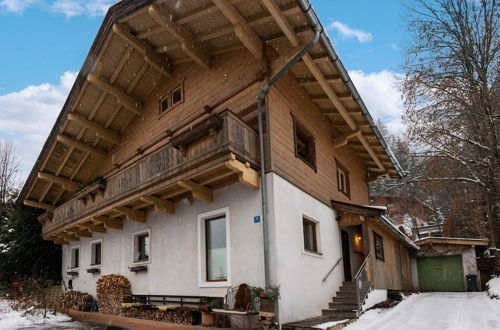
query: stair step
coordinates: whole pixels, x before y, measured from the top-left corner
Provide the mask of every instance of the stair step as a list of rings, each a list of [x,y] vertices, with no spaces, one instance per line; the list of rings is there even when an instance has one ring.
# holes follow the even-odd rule
[[[346,281],[348,282],[343,282],[343,285],[341,286],[346,287],[356,287],[356,283],[353,281]]]
[[[329,307],[330,309],[341,310],[348,310],[346,311],[356,310],[358,309],[358,305],[353,303],[335,302],[331,303],[329,303]]]
[[[332,301],[335,303],[335,302],[339,303],[350,304],[357,304],[357,300],[356,297],[333,297]]]
[[[339,290],[339,292],[343,292],[356,293],[356,288],[354,287],[341,287]]]
[[[336,295],[338,297],[355,297],[357,296],[356,291],[338,291]]]
[[[356,312],[358,311],[339,311],[331,309],[323,309],[322,311],[323,315],[333,316],[337,317],[346,318],[356,318],[358,313]]]

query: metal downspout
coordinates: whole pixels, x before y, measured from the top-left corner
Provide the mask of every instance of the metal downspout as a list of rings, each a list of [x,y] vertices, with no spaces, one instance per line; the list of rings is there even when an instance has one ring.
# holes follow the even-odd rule
[[[314,24],[315,36],[298,54],[274,76],[270,78],[268,82],[258,91],[257,96],[258,124],[259,143],[260,155],[260,175],[262,210],[263,237],[264,253],[265,285],[267,289],[270,285],[269,252],[268,228],[267,215],[267,185],[265,173],[265,159],[263,125],[263,120],[262,101],[271,86],[278,80],[296,63],[318,42],[323,30],[322,26],[319,24]]]

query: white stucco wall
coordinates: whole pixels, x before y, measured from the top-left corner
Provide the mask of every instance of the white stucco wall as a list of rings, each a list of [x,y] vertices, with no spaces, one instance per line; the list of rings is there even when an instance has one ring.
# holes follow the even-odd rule
[[[279,320],[280,324],[303,319],[320,315],[323,309],[328,308],[328,304],[341,285],[343,280],[342,261],[334,270],[326,282],[322,283],[324,277],[341,256],[341,242],[339,226],[335,218],[335,212],[328,206],[320,202],[275,174],[270,173],[268,176],[270,244],[271,278],[273,283],[281,285],[281,299],[279,303]],[[318,243],[321,255],[316,255],[303,251],[303,216],[317,222],[319,228]]]
[[[148,212],[146,223],[125,221],[122,230],[109,229],[105,234],[94,233],[91,238],[83,238],[78,242],[73,242],[63,247],[63,278],[67,284],[68,277],[66,273],[69,266],[69,251],[72,246],[80,245],[80,261],[79,274],[73,278],[73,290],[88,292],[95,296],[96,281],[100,276],[113,273],[123,275],[131,281],[133,294],[205,295],[222,296],[226,294],[227,287],[215,288],[204,288],[199,286],[198,261],[198,215],[204,213],[225,208],[229,208],[230,243],[229,247],[231,263],[230,275],[233,287],[242,283],[264,286],[262,235],[262,223],[253,223],[253,217],[260,215],[260,191],[252,189],[241,184],[235,184],[214,192],[214,203],[210,204],[195,200],[192,205],[176,204],[175,216],[158,212]],[[133,264],[133,234],[144,229],[150,229],[151,247],[147,273],[133,273],[127,268]],[[93,275],[86,272],[90,265],[90,242],[102,237],[102,259],[101,274]]]

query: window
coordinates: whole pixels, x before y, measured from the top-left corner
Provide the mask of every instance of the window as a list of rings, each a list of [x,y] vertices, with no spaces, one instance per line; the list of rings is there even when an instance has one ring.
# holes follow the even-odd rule
[[[343,193],[345,195],[350,198],[350,189],[349,174],[345,167],[341,165],[338,161],[336,161],[337,171],[337,175],[338,191]]]
[[[231,287],[230,229],[229,207],[204,213],[198,216],[198,251],[199,287]]]
[[[305,251],[318,253],[317,235],[316,222],[303,218],[303,229],[304,245],[304,249]]]
[[[384,260],[384,256],[383,239],[380,235],[374,232],[373,231],[374,243],[375,255],[376,259]]]
[[[165,96],[161,98],[160,103],[160,112],[159,110],[160,115],[166,112],[170,109],[183,102],[184,101],[183,88],[183,84],[180,84],[168,92]]]
[[[227,281],[227,251],[226,228],[226,221],[225,216],[205,220],[205,226],[206,258],[206,281]]]
[[[313,136],[308,131],[303,124],[297,121],[295,117],[292,115],[294,127],[295,156],[302,160],[316,171],[315,141]]]
[[[139,263],[146,262],[150,261],[150,235],[148,230],[147,232],[143,232],[135,234],[134,237],[134,263]]]
[[[78,268],[79,266],[79,247],[72,247],[70,251],[70,268]]]
[[[91,266],[100,266],[102,263],[102,241],[101,240],[97,241],[91,242]]]

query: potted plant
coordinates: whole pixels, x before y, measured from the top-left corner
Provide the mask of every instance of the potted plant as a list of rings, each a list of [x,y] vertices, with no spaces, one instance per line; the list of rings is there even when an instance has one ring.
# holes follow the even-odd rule
[[[275,302],[280,299],[280,285],[273,285],[265,289],[260,287],[252,287],[252,291],[254,295],[260,298],[260,311],[263,312],[274,313]]]
[[[222,302],[220,298],[216,298],[206,297],[200,300],[201,305],[200,303],[201,316],[202,326],[206,327],[210,327],[215,326],[215,321],[216,317],[215,313],[212,312],[213,308],[221,308],[222,306],[221,307]]]

